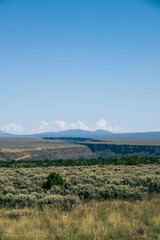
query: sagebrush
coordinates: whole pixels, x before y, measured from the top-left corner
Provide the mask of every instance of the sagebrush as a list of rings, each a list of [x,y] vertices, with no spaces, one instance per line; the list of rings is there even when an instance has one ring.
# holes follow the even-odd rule
[[[82,166],[78,167],[60,167],[38,168],[0,168],[0,205],[6,207],[15,207],[38,206],[42,207],[46,205],[52,205],[58,207],[58,208],[69,209],[83,201],[96,200],[116,199],[135,200],[150,199],[156,194],[160,194],[160,166],[158,165],[121,166],[94,166],[86,167]],[[53,172],[56,172],[66,180],[63,185],[53,185],[46,193],[42,187],[42,186],[48,175]]]

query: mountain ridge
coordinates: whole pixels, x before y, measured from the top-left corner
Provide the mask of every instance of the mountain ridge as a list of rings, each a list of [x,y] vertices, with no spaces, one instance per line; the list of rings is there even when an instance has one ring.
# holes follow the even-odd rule
[[[10,134],[1,130],[0,131],[0,137],[3,136],[11,136],[13,134]]]
[[[43,137],[66,137],[82,137],[86,138],[88,137],[103,138],[108,137],[131,138],[160,138],[160,131],[148,132],[144,132],[126,133],[115,133],[105,130],[98,130],[92,131],[77,129],[73,129],[69,130],[62,131],[56,132],[47,132],[31,134],[25,134],[21,135],[11,134],[0,130],[0,137]]]
[[[38,137],[36,136],[49,137],[99,137],[110,136],[114,135],[114,133],[104,130],[89,131],[85,130],[77,129],[73,129],[75,130],[69,130],[57,132],[48,132],[36,134],[35,134],[31,136],[35,136]]]

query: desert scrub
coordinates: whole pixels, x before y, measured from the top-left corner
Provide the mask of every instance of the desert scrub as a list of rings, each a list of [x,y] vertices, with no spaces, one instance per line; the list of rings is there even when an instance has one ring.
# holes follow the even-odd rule
[[[79,204],[80,202],[94,200],[118,199],[133,200],[141,200],[151,198],[156,194],[160,194],[160,169],[160,165],[154,165],[122,166],[116,165],[118,166],[107,165],[109,166],[89,166],[67,167],[53,167],[43,168],[39,167],[35,168],[0,168],[0,207],[19,207],[23,208],[29,206],[40,206],[51,205],[60,207],[61,205],[63,209]],[[43,183],[52,172],[55,172],[61,176],[66,181],[61,185],[54,185],[45,193],[42,187]],[[73,197],[73,204],[71,203]]]

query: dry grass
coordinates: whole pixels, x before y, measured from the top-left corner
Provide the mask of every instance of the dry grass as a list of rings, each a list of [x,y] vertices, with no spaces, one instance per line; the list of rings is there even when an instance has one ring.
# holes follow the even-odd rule
[[[70,211],[64,211],[53,208],[49,208],[47,207],[42,210],[35,208],[19,210],[12,210],[0,209],[0,239],[3,240],[66,240],[105,240],[109,239],[120,240],[140,240],[144,239],[148,240],[155,239],[159,239],[160,229],[160,198],[156,198],[149,201],[134,201],[130,202],[119,200],[114,200],[102,202],[93,201],[85,204],[82,204]]]

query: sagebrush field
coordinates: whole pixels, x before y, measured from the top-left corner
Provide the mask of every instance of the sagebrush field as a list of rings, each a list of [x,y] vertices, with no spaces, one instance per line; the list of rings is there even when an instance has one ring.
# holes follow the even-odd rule
[[[160,165],[135,165],[131,166],[119,165],[105,165],[97,166],[72,166],[24,168],[20,167],[4,168],[0,168],[0,239],[5,240],[18,240],[22,239],[31,240],[75,240],[79,239],[88,240],[105,240],[109,239],[122,240],[158,239],[160,232]],[[58,173],[65,180],[62,185],[53,185],[49,191],[43,190],[43,183],[47,180],[47,176],[54,172]]]
[[[148,165],[126,166],[115,166],[110,165],[106,166],[98,166],[62,167],[34,168],[0,168],[0,202],[3,207],[20,207],[33,206],[37,205],[41,207],[45,205],[52,204],[53,206],[60,207],[64,209],[69,209],[83,201],[94,200],[119,199],[134,200],[147,199],[160,192],[160,165]],[[57,172],[67,181],[61,186],[53,186],[49,191],[45,192],[42,186],[48,175],[53,172]]]

